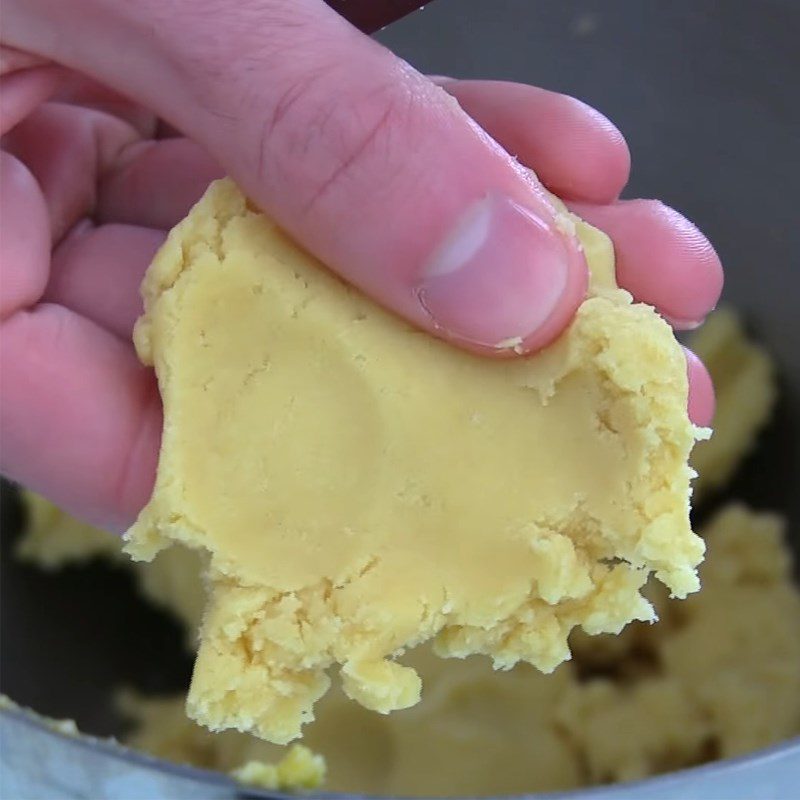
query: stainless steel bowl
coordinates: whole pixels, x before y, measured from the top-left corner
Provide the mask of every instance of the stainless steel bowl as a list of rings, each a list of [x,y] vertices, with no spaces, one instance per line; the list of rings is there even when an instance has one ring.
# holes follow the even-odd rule
[[[758,507],[780,510],[789,516],[796,552],[800,547],[800,283],[797,193],[800,177],[797,141],[800,128],[796,83],[800,70],[796,33],[800,28],[800,5],[794,0],[677,0],[671,3],[635,0],[558,0],[441,0],[389,28],[378,37],[420,68],[432,73],[526,81],[579,96],[607,113],[626,133],[633,153],[634,171],[626,196],[659,196],[697,222],[717,246],[727,269],[726,299],[737,307],[780,362],[783,400],[757,454],[747,461],[728,493]],[[6,557],[20,518],[9,490],[3,496],[2,618],[1,689],[13,698],[51,716],[76,718],[81,728],[104,736],[119,732],[121,723],[110,710],[110,694],[121,681],[149,691],[172,691],[185,684],[190,665],[181,651],[179,629],[136,601],[128,575],[100,565],[47,577]],[[96,739],[64,737],[20,711],[0,712],[0,795],[5,798],[179,798],[280,797],[273,793],[243,790],[221,774],[172,765]],[[800,772],[800,739],[769,750],[627,785],[549,796],[575,799],[708,797],[780,799],[793,795]]]

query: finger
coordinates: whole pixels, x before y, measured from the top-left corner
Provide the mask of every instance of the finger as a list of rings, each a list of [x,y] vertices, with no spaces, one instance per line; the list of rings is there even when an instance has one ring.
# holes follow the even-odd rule
[[[0,472],[50,497],[54,502],[90,522],[112,530],[125,530],[148,498],[154,479],[161,424],[160,406],[152,373],[138,363],[132,347],[88,320],[58,305],[41,304],[32,311],[19,311],[4,323],[0,343],[0,377],[3,387],[3,401],[0,405],[0,434],[4,443],[0,455]]]
[[[116,161],[127,146],[138,140],[138,134],[130,125],[110,115],[97,111],[59,103],[46,103],[31,114],[6,136],[5,148],[26,164],[40,185],[48,207],[53,242],[58,242],[77,221],[92,213],[95,205],[98,177]]]
[[[0,80],[0,135],[7,133],[53,93],[58,85],[59,77],[59,69],[48,66],[39,66],[1,75]]]
[[[39,299],[47,284],[50,260],[49,224],[47,207],[35,179],[23,164],[8,153],[0,151],[0,218],[2,222],[2,234],[0,244],[0,319],[5,320],[17,309],[31,305]]]
[[[591,107],[572,97],[538,88],[510,82],[437,78],[437,83],[458,100],[463,109],[510,153],[535,171],[540,179],[549,189],[562,198],[599,203],[609,202],[617,198],[627,182],[630,169],[630,154],[623,136],[611,122]]]
[[[531,351],[552,340],[565,327],[585,293],[586,266],[580,249],[559,218],[545,191],[442,90],[344,21],[319,0],[293,0],[217,6],[219,14],[186,0],[168,4],[138,3],[136,13],[158,25],[159,37],[152,37],[150,25],[131,26],[120,6],[105,7],[100,37],[60,4],[48,3],[45,15],[37,3],[12,2],[5,30],[12,44],[50,56],[153,108],[161,117],[202,143],[253,199],[322,261],[379,301],[427,330],[485,353],[512,344]]]
[[[51,99],[56,102],[66,103],[94,109],[120,118],[135,128],[141,137],[152,137],[156,133],[158,121],[152,111],[137,105],[119,93],[82,75],[64,70],[64,78]]]
[[[570,208],[583,218],[607,233],[613,239],[617,261],[617,281],[638,300],[653,305],[678,329],[696,327],[715,306],[722,290],[723,276],[721,263],[712,245],[696,227],[677,212],[659,202],[650,200],[617,201],[607,206],[571,203]]]
[[[166,139],[171,138],[182,137],[185,135],[176,128],[163,120],[158,120],[157,126],[155,134],[155,138],[160,139]]]
[[[24,309],[38,301],[47,283],[50,255],[47,207],[35,179],[23,164],[7,153],[0,153],[0,209],[4,231],[0,241],[2,324],[0,328],[0,384],[4,388],[0,405],[0,472],[50,496],[65,507],[97,524],[124,529],[146,500],[152,487],[161,421],[159,401],[152,374],[138,364],[132,347],[93,323],[58,305],[38,304],[32,312]]]
[[[687,370],[689,382],[688,407],[689,417],[694,424],[703,427],[710,426],[713,419],[715,407],[715,397],[712,379],[707,369],[700,359],[689,348],[684,348],[687,362]]]
[[[123,156],[103,175],[98,191],[95,218],[101,221],[123,222],[156,228],[169,229],[180,221],[203,194],[212,180],[224,176],[222,171],[201,146],[185,138],[170,138],[161,140],[139,142],[127,148]]]
[[[64,306],[89,319],[126,341],[130,341],[134,323],[143,310],[139,287],[146,269],[165,237],[163,231],[136,226],[112,224],[95,227],[87,221],[75,228],[64,240],[53,254],[50,279],[43,297],[45,301]]]
[[[49,63],[47,59],[32,53],[27,52],[3,45],[0,45],[0,77],[11,73],[31,68],[45,65]]]

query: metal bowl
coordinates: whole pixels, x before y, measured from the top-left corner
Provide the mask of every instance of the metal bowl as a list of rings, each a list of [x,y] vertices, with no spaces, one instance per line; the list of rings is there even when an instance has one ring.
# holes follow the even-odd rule
[[[775,420],[727,493],[760,508],[780,510],[789,517],[796,553],[800,547],[800,341],[800,270],[796,196],[800,178],[797,139],[800,123],[795,87],[800,65],[795,33],[800,27],[800,5],[794,0],[684,0],[662,3],[631,0],[535,2],[516,0],[442,0],[382,32],[378,37],[418,67],[431,73],[527,81],[577,96],[603,110],[627,135],[633,155],[633,176],[625,196],[660,197],[698,223],[716,245],[727,268],[726,300],[742,311],[751,328],[777,358],[782,378],[782,397]],[[137,601],[131,579],[124,571],[98,565],[46,576],[7,557],[21,518],[12,491],[3,487],[1,691],[49,716],[74,718],[82,729],[104,736],[120,732],[122,722],[110,712],[113,688],[124,682],[146,691],[170,691],[184,687],[191,666],[181,649],[181,633],[174,624]],[[103,740],[66,737],[30,715],[13,709],[0,712],[2,797],[147,798],[281,797],[274,793],[242,789],[224,775],[155,760]],[[687,796],[783,798],[790,795],[800,771],[800,739],[743,758],[719,762],[631,784],[552,795],[587,800],[618,798],[683,798]]]

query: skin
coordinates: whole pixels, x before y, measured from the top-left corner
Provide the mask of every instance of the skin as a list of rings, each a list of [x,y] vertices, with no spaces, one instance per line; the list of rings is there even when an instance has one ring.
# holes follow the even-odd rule
[[[718,301],[723,271],[712,246],[688,220],[654,200],[619,200],[629,175],[630,155],[621,133],[601,114],[573,98],[517,83],[427,78],[349,26],[318,0],[180,0],[167,4],[150,0],[5,0],[0,74],[2,238],[0,242],[0,378],[2,382],[0,470],[96,525],[123,531],[152,491],[162,414],[153,374],[138,364],[129,337],[141,307],[137,285],[167,230],[184,216],[212,179],[228,172],[261,207],[338,274],[423,329],[488,357],[514,357],[491,346],[508,329],[522,333],[524,351],[534,352],[562,332],[586,289],[586,267],[579,249],[552,226],[553,210],[544,188],[562,196],[576,212],[611,235],[618,255],[618,279],[637,299],[654,305],[679,328],[696,327]],[[441,277],[443,248],[486,197],[501,197],[509,219],[492,216],[488,237],[464,268]],[[689,357],[690,412],[695,423],[708,424],[713,411],[713,389],[700,361]],[[542,269],[555,269],[561,286],[557,294],[540,291]],[[492,283],[491,304],[474,289]]]

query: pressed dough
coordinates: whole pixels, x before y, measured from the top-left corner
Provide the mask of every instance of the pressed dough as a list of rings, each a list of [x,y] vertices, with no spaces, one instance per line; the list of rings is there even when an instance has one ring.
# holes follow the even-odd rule
[[[567,333],[535,357],[503,360],[471,356],[409,326],[335,278],[249,205],[232,182],[216,182],[160,249],[143,282],[145,313],[136,325],[135,342],[142,361],[155,366],[164,405],[164,430],[154,494],[127,535],[127,552],[144,560],[176,541],[209,553],[211,592],[187,706],[190,716],[212,729],[237,728],[281,744],[296,738],[330,685],[329,668],[339,664],[344,692],[367,708],[384,713],[413,705],[420,699],[420,677],[403,659],[403,651],[432,639],[438,656],[489,655],[500,669],[524,660],[547,672],[569,657],[567,637],[576,625],[591,633],[618,632],[628,621],[653,619],[652,606],[638,593],[651,571],[678,597],[696,590],[703,545],[689,525],[689,452],[699,433],[688,420],[685,358],[667,323],[612,284],[612,251],[606,236],[565,216],[564,227],[578,225],[595,280]]]

